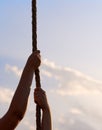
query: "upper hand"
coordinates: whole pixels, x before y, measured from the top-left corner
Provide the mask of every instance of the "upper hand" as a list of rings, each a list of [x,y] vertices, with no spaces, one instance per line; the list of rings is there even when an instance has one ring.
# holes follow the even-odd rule
[[[27,63],[27,64],[35,70],[40,66],[41,62],[40,50],[39,52],[38,50],[34,52],[29,56]]]

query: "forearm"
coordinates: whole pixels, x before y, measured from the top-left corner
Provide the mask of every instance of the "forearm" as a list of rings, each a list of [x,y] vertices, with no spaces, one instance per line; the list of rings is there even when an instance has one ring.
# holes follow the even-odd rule
[[[47,109],[43,110],[42,124],[42,130],[52,130],[51,119],[51,115],[49,107]]]
[[[25,68],[24,69],[19,83],[13,98],[11,103],[9,111],[11,111],[11,113],[18,114],[18,116],[21,116],[21,119],[23,117],[26,110],[27,105],[30,92],[30,88],[32,81],[33,77],[33,73],[34,71],[30,68],[31,67],[26,64]]]

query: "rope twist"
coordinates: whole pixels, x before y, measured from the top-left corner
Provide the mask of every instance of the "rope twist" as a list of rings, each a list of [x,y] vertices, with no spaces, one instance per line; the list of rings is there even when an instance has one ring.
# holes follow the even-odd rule
[[[36,0],[32,0],[32,52],[36,51],[37,49],[37,13]],[[36,130],[41,130],[41,113],[40,108],[37,104],[36,109]],[[38,68],[35,72],[35,77],[36,87],[41,87],[40,79],[39,70]]]

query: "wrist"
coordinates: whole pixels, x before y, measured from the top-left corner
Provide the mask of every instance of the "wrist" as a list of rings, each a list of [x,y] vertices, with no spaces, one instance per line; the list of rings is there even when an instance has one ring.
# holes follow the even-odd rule
[[[42,108],[42,111],[45,112],[49,112],[50,110],[49,105],[45,106],[47,107]]]
[[[34,66],[33,67],[31,63],[27,62],[25,67],[30,71],[31,69],[31,71],[35,71],[35,67]]]

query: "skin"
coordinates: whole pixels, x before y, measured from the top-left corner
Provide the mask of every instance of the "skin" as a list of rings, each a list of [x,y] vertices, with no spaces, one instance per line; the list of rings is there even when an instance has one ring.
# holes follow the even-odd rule
[[[7,112],[0,120],[0,130],[14,130],[19,123],[23,118],[25,114],[27,107],[30,91],[31,84],[32,84],[33,77],[35,70],[40,66],[41,60],[40,53],[39,51],[35,51],[37,52],[32,53],[29,57],[24,68],[22,75],[16,90],[11,102],[10,106]],[[51,111],[47,112],[48,111],[46,110],[46,112],[43,112],[44,116],[43,114],[42,125],[42,130],[51,130],[51,129],[47,127],[49,129],[44,128],[43,124],[44,125],[46,126],[46,124],[47,120],[45,119],[48,119],[48,123],[49,121],[48,117],[49,118],[52,118],[49,115],[49,113],[47,116],[45,115]],[[40,99],[35,96],[35,99],[39,105],[42,102],[38,100]],[[40,92],[43,90],[36,91],[35,89],[36,96],[38,92],[42,93]],[[42,104],[44,103],[45,104],[44,102],[46,102],[46,98],[44,99]],[[45,106],[47,110],[48,109],[48,108],[49,107]],[[41,104],[41,108],[43,108],[42,106]],[[47,96],[43,96],[45,97]],[[49,126],[50,128],[50,125]]]
[[[35,89],[34,93],[34,97],[35,103],[39,105],[42,110],[42,115],[43,113],[42,120],[42,125],[41,123],[42,129],[40,130],[52,130],[51,123],[51,117],[49,105],[47,99],[47,97],[45,91],[38,87],[38,88]]]

